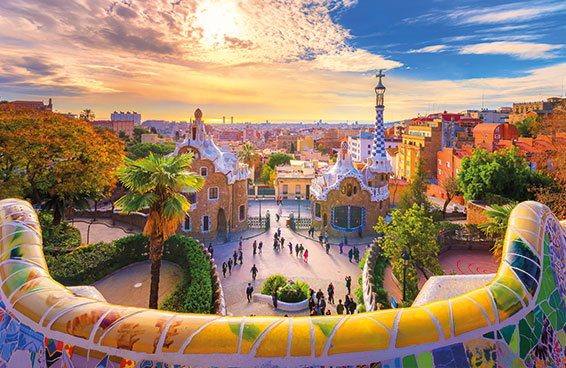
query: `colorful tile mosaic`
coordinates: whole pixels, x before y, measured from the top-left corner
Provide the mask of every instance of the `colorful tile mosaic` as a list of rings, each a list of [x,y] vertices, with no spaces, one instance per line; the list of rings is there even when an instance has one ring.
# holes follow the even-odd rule
[[[51,279],[43,259],[40,230],[35,213],[27,202],[9,199],[0,202],[0,368],[7,366],[27,367],[152,368],[203,366],[297,366],[420,367],[566,367],[566,231],[546,207],[536,202],[526,202],[517,206],[511,215],[503,252],[503,261],[494,280],[486,286],[457,297],[411,308],[378,311],[350,316],[284,318],[274,317],[222,317],[210,315],[178,314],[112,305],[77,296]]]

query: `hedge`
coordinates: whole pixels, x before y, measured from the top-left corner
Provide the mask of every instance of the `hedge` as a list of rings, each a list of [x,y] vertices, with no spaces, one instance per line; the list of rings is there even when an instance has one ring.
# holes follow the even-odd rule
[[[274,290],[277,290],[278,300],[285,302],[296,303],[308,299],[309,295],[309,286],[306,282],[296,281],[290,285],[285,277],[279,274],[269,276],[266,280],[260,291],[263,295],[272,295]]]
[[[54,256],[46,254],[45,258],[52,277],[57,281],[68,286],[91,284],[100,279],[125,266],[133,263],[147,260],[149,252],[148,237],[141,234],[136,234],[119,239],[111,243],[102,242],[81,247],[70,253]],[[179,264],[183,271],[183,279],[177,285],[172,294],[165,299],[159,309],[167,310],[178,312],[211,313],[213,302],[213,296],[210,264],[203,250],[195,240],[181,235],[173,235],[165,242],[164,247],[163,259]]]
[[[377,259],[374,267],[371,271],[376,295],[377,302],[383,306],[383,309],[390,309],[391,306],[387,290],[383,289],[384,273],[388,262],[387,258],[380,256]],[[355,291],[355,295],[358,301],[359,309],[365,311],[365,306],[363,298],[362,283],[363,274],[360,274],[358,278],[359,286]],[[369,252],[369,248],[359,263],[359,267],[363,270]]]
[[[42,230],[43,246],[48,252],[55,249],[62,249],[75,248],[81,246],[81,233],[76,227],[72,226],[65,222],[63,222],[58,225],[53,225],[53,216],[48,212],[39,210],[38,215],[39,222]]]

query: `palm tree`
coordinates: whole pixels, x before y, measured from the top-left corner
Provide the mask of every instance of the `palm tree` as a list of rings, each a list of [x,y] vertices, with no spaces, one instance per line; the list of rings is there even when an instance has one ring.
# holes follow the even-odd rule
[[[509,217],[512,211],[517,204],[517,202],[512,202],[505,205],[498,205],[496,204],[492,205],[492,210],[484,211],[484,214],[492,220],[481,224],[477,227],[483,231],[486,236],[497,238],[497,239],[492,249],[494,256],[499,260],[501,259],[503,247],[504,238],[508,225]]]
[[[242,150],[238,154],[238,158],[240,158],[243,163],[247,164],[253,174],[255,170],[255,166],[259,161],[259,155],[252,143],[248,141],[242,146]]]
[[[164,243],[169,236],[173,234],[184,219],[191,205],[181,191],[197,191],[201,189],[204,181],[202,177],[188,171],[191,165],[193,157],[192,153],[178,156],[162,157],[164,156],[154,156],[151,152],[148,157],[134,161],[125,157],[125,162],[119,167],[117,175],[124,187],[131,191],[116,201],[115,205],[120,208],[122,212],[129,213],[149,208],[148,218],[143,231],[149,238],[149,255],[151,262],[151,281],[149,303],[149,308],[158,308],[158,292],[161,262]]]
[[[85,108],[80,114],[80,119],[86,121],[90,121],[94,119],[95,118],[95,114],[94,113],[90,108]]]

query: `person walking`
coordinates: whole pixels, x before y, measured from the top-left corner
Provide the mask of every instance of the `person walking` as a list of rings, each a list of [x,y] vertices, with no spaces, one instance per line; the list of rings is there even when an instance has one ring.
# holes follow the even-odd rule
[[[260,241],[258,246],[258,250],[259,254],[262,254],[263,243],[264,242]]]
[[[278,301],[277,292],[275,289],[272,294],[272,301],[274,309],[275,310],[277,310],[277,303]]]
[[[312,295],[312,293],[309,298],[309,308],[311,311],[314,307],[316,303],[315,304],[314,299]]]
[[[227,266],[228,265],[229,274],[231,275],[232,265],[232,258],[229,258],[228,262]]]
[[[324,315],[325,313],[326,306],[326,302],[324,296],[322,296],[322,297],[319,304],[321,312],[321,315]]]
[[[226,262],[223,262],[222,267],[223,277],[225,278],[226,276],[227,266]]]
[[[234,250],[233,254],[232,258],[233,256],[233,261],[234,267],[237,263],[237,259],[238,255],[237,254],[237,250]]]
[[[344,243],[342,242],[340,242],[339,245],[340,254],[343,254],[343,249]]]
[[[292,242],[289,242],[288,246],[289,248],[290,253],[288,254],[292,255],[293,253],[293,246]]]
[[[350,262],[352,262],[353,252],[353,251],[351,248],[348,252],[349,263]]]
[[[330,247],[330,243],[328,241],[326,244],[326,254],[329,254]]]
[[[254,289],[253,288],[251,284],[252,283],[248,283],[248,286],[246,290],[246,294],[248,303],[250,303],[252,299],[252,294]]]
[[[344,311],[344,304],[343,306],[342,301],[343,300],[339,299],[339,302],[337,306],[336,307],[336,311],[338,315],[342,315]]]
[[[299,250],[299,254],[302,259],[303,256],[304,248],[302,244],[300,244]]]
[[[239,252],[238,260],[239,258],[240,265],[244,264],[243,263],[243,252],[241,249]]]
[[[279,226],[277,231],[278,237],[281,237],[281,229]]]
[[[356,247],[354,247],[354,259],[356,263],[359,263],[360,260],[359,257],[360,254],[358,248]]]
[[[276,251],[278,246],[278,242],[277,238],[274,238],[273,248],[275,252]]]
[[[305,249],[304,256],[304,260],[307,264],[308,262],[308,249]]]
[[[348,295],[347,294],[345,298],[344,307],[347,315],[350,311],[349,307],[350,303],[350,299]]]
[[[345,277],[346,287],[348,291],[348,295],[351,294],[351,284],[352,280],[351,276],[347,276]]]
[[[298,242],[295,246],[295,249],[296,257],[300,256],[299,255],[299,245]]]
[[[256,276],[258,272],[258,270],[255,264],[254,264],[250,271],[252,275],[252,279],[255,280],[256,278]]]
[[[328,302],[332,304],[334,304],[334,287],[332,281],[327,288],[328,296]]]
[[[318,238],[319,242],[319,243],[322,247],[323,236],[323,233],[321,232]]]
[[[285,244],[285,238],[283,237],[281,237],[280,244],[281,248],[284,248]]]
[[[257,240],[254,240],[253,245],[253,254],[255,257],[257,250]]]
[[[213,251],[214,253],[212,243],[209,243],[208,251],[210,254],[211,258],[213,258]]]

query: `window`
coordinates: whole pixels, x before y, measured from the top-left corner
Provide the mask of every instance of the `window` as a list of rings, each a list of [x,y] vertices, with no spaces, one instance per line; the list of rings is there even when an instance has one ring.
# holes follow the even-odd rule
[[[353,191],[354,196],[356,193],[357,195],[357,186],[354,186]]]
[[[450,162],[448,161],[447,160],[446,164],[449,169],[450,167]]]
[[[209,188],[209,200],[218,200],[219,198],[219,188],[217,187],[211,187],[213,188]]]
[[[360,230],[365,227],[365,208],[361,207],[353,206],[339,206],[332,208],[331,221],[331,226],[336,229],[342,231],[351,232]]]
[[[283,194],[288,194],[288,186],[289,185],[285,184],[283,186]]]
[[[208,175],[208,168],[206,167],[201,167],[200,172],[200,176],[205,177],[209,176]]]
[[[196,203],[196,192],[192,192],[190,193],[186,193],[185,195],[189,203],[192,205]]]
[[[208,215],[204,215],[202,218],[202,233],[208,233],[210,230],[210,219]]]
[[[318,218],[322,217],[321,216],[321,207],[320,203],[316,203],[315,206],[314,216]]]
[[[500,139],[500,135],[499,134],[495,134],[494,138],[495,136],[495,139]]]
[[[239,220],[242,221],[245,219],[245,205],[240,205],[239,210]]]
[[[439,158],[438,160],[438,165],[441,166],[442,164],[442,162]]]
[[[300,194],[301,193],[301,189],[299,184],[297,184],[296,187],[295,192],[296,194]]]
[[[441,175],[442,174],[441,169],[438,169],[438,174]]]
[[[349,196],[349,198],[352,194],[352,186],[353,185],[349,184],[347,186],[347,196]]]
[[[183,231],[187,232],[191,230],[191,220],[190,215],[186,215],[185,218],[185,220],[183,226]]]

